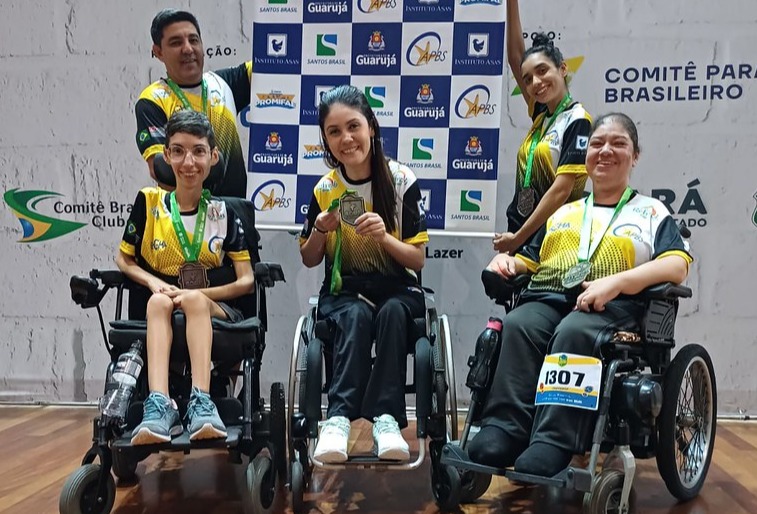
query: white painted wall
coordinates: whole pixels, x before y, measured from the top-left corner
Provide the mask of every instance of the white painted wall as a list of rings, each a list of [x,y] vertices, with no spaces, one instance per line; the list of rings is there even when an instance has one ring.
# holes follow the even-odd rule
[[[753,258],[757,228],[753,222],[757,185],[752,171],[757,113],[757,65],[753,50],[757,44],[757,3],[750,0],[726,0],[716,5],[702,0],[588,0],[584,2],[522,1],[523,29],[554,31],[566,57],[585,57],[570,86],[592,114],[623,110],[639,122],[643,154],[632,181],[643,192],[666,189],[677,196],[671,204],[679,217],[695,224],[691,241],[696,260],[689,279],[696,296],[683,304],[678,326],[679,342],[699,341],[711,352],[717,372],[721,414],[757,410],[756,349]],[[0,189],[37,189],[60,193],[62,203],[84,205],[103,202],[107,223],[115,224],[119,214],[110,209],[131,202],[137,190],[150,180],[135,145],[134,102],[142,88],[163,73],[162,64],[150,57],[149,22],[164,2],[99,0],[0,0]],[[68,277],[95,267],[110,267],[122,228],[93,226],[93,213],[54,214],[52,199],[37,205],[40,212],[89,224],[81,230],[47,242],[21,243],[20,223],[5,203],[0,210],[0,233],[5,249],[0,258],[4,271],[0,276],[0,401],[92,401],[100,394],[107,355],[102,344],[95,312],[79,310],[69,299]],[[438,306],[451,317],[459,396],[465,400],[465,362],[488,315],[500,312],[485,298],[477,276],[492,254],[489,240],[435,236],[430,249],[463,249],[461,258],[428,260],[423,281],[437,291]],[[264,258],[281,262],[289,280],[270,293],[270,329],[263,374],[265,384],[286,378],[294,324],[321,280],[322,270],[306,270],[300,265],[295,237],[284,232],[264,232]],[[207,0],[170,3],[193,11],[199,17],[206,49],[231,48],[232,56],[206,58],[206,68],[227,67],[250,57],[251,5],[266,0],[241,1]],[[529,125],[522,99],[508,95],[514,84],[511,78],[501,100],[508,106],[502,129],[500,199],[512,197],[514,152]],[[687,100],[614,102],[612,88],[628,88],[635,99],[645,87],[676,88]],[[697,212],[686,198],[690,183],[698,179],[695,189],[707,213]],[[641,83],[642,67],[668,75]],[[713,87],[729,91],[734,99],[709,99]],[[505,226],[503,201],[496,226]]]

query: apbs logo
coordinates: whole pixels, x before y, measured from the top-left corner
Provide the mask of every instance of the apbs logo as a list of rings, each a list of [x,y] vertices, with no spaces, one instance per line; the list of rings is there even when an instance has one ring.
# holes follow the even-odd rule
[[[317,144],[304,144],[303,146],[304,150],[303,151],[302,158],[308,160],[319,160],[323,159],[324,155],[324,149],[321,143]]]
[[[284,209],[289,207],[291,201],[291,197],[286,196],[286,188],[283,182],[279,180],[269,180],[258,187],[252,195],[251,200],[255,207],[256,211],[268,211],[276,209]]]
[[[336,56],[338,47],[338,34],[317,34],[316,39],[316,55],[325,57]]]
[[[460,197],[460,212],[481,212],[482,198],[483,194],[481,190],[462,190]]]
[[[368,50],[372,52],[380,52],[385,50],[386,44],[384,40],[384,36],[382,35],[381,31],[374,31],[371,36],[368,43]]]
[[[397,4],[397,0],[358,0],[357,5],[359,11],[363,13],[368,14],[375,13],[384,10],[392,9],[396,8]]]
[[[266,150],[270,151],[274,151],[279,152],[282,148],[282,143],[278,133],[276,132],[270,132],[266,138],[265,145]]]
[[[257,108],[283,108],[289,110],[293,109],[297,106],[294,100],[295,94],[283,93],[280,91],[272,91],[269,93],[255,93],[259,100],[255,103]]]
[[[75,231],[87,225],[86,223],[82,223],[50,217],[37,211],[37,207],[40,202],[54,198],[62,198],[61,193],[39,190],[24,191],[20,189],[11,189],[4,194],[4,200],[18,219],[22,227],[22,237],[18,242],[42,242],[62,236]],[[62,213],[66,212],[65,205],[60,201],[56,201],[53,206],[54,213]]]
[[[370,106],[374,109],[380,109],[384,108],[386,99],[386,86],[366,86],[364,89],[364,93]]]
[[[433,160],[434,138],[414,138],[412,145],[412,160]]]
[[[482,155],[483,150],[480,142],[478,136],[470,136],[464,150],[466,156],[473,157],[477,157]]]
[[[483,117],[493,116],[496,111],[497,104],[492,101],[490,90],[486,85],[478,84],[469,88],[462,93],[457,100],[455,106],[455,114],[462,119],[469,119]]]
[[[406,59],[409,64],[413,66],[423,66],[434,63],[445,62],[448,51],[442,49],[442,38],[437,32],[427,32],[420,35],[414,40],[409,45],[406,52]]]
[[[287,57],[287,34],[268,34],[268,38],[267,55],[271,57]]]

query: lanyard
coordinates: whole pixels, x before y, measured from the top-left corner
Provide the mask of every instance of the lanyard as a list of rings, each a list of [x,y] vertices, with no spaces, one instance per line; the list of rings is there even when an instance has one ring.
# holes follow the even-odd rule
[[[598,247],[604,235],[616,219],[624,205],[628,202],[634,190],[627,186],[620,200],[616,206],[610,221],[598,237],[591,242],[593,201],[594,196],[592,192],[586,201],[583,217],[582,226],[578,251],[578,262],[589,262]]]
[[[193,109],[183,90],[170,78],[166,78],[165,81],[174,94],[180,99],[185,109]],[[201,92],[202,112],[208,116],[207,82],[203,77],[201,85]]]
[[[551,117],[548,119],[546,127],[543,127],[543,118],[542,123],[543,131],[536,127],[533,132],[527,156],[526,169],[523,184],[523,189],[529,188],[531,183],[532,167],[536,148],[543,135],[547,133],[558,116],[569,106],[572,101],[572,96],[568,93],[562,100],[555,110]]]
[[[175,197],[175,192],[170,193],[171,218],[173,226],[186,262],[197,262],[202,245],[205,229],[208,200],[210,194],[208,190],[204,189],[198,206],[197,219],[192,243],[190,244],[188,239],[188,235],[182,222],[179,207]]]

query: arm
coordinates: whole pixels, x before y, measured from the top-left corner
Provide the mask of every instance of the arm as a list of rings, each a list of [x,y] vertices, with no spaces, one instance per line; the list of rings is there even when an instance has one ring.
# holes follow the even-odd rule
[[[153,293],[166,293],[169,291],[178,291],[178,288],[165,282],[157,277],[148,272],[139,266],[134,257],[119,250],[115,260],[117,266],[121,272],[134,282],[147,288]]]
[[[522,259],[515,257],[505,253],[500,253],[495,255],[488,265],[486,269],[494,271],[506,278],[511,278],[517,275],[525,274],[529,271],[525,263]]]
[[[527,92],[521,73],[521,66],[525,50],[525,46],[519,12],[519,7],[518,0],[507,0],[506,29],[506,48],[508,63],[510,68],[521,91],[523,98],[527,105],[530,105],[531,99]]]
[[[311,268],[319,265],[322,261],[325,254],[327,237],[327,233],[336,229],[340,222],[340,217],[337,209],[331,212],[325,211],[319,212],[320,208],[314,196],[309,209],[308,223],[301,236],[307,238],[300,248],[302,261],[305,266]],[[312,212],[318,212],[318,214],[310,222]]]
[[[228,284],[206,288],[200,290],[210,299],[214,301],[220,301],[232,299],[251,293],[254,285],[254,274],[250,260],[242,260],[240,261],[232,261],[236,277],[234,282]]]

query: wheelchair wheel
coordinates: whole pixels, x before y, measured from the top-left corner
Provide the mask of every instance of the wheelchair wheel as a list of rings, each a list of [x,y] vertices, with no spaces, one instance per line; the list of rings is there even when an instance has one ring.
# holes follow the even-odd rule
[[[271,385],[270,402],[270,419],[269,434],[272,451],[273,464],[276,472],[282,482],[286,480],[287,474],[287,459],[286,450],[287,446],[286,429],[286,409],[284,385],[280,382],[276,382]]]
[[[626,514],[633,511],[632,505],[636,502],[633,490],[629,496],[629,506],[628,510],[621,511],[620,506],[624,477],[623,472],[613,469],[602,471],[595,479],[592,491],[584,494],[583,509],[584,514]]]
[[[106,490],[104,496],[98,495],[98,482],[101,472],[101,464],[87,464],[80,467],[71,474],[64,483],[59,500],[59,508],[60,514],[105,514],[110,513],[114,503],[116,491],[115,482],[112,475],[108,473],[106,477]]]
[[[433,462],[431,467],[432,481],[432,489],[435,500],[441,511],[457,511],[461,500],[461,480],[459,472],[455,467],[444,464],[433,465]]]
[[[295,513],[299,513],[304,511],[304,498],[305,480],[303,468],[299,461],[292,462],[291,473],[291,480],[290,485],[292,496],[292,508]]]
[[[114,474],[119,480],[128,482],[136,480],[136,470],[139,462],[133,452],[125,449],[116,449],[112,451],[112,470]]]
[[[461,472],[461,484],[460,503],[473,503],[483,495],[488,489],[492,480],[492,475],[465,470]]]
[[[683,346],[664,374],[662,408],[658,418],[659,440],[656,457],[659,472],[671,494],[680,500],[685,501],[697,496],[705,480],[711,460],[715,440],[717,393],[711,358],[702,346],[695,344]]]
[[[448,398],[447,409],[450,425],[450,440],[458,440],[458,424],[457,409],[456,386],[452,348],[452,343],[448,318],[445,314],[439,317],[440,336],[442,344],[445,375],[445,383],[447,387],[447,392]]]
[[[249,464],[246,471],[246,478],[249,502],[244,502],[247,514],[269,514],[274,511],[276,506],[277,476],[270,458],[264,455],[257,455]]]

